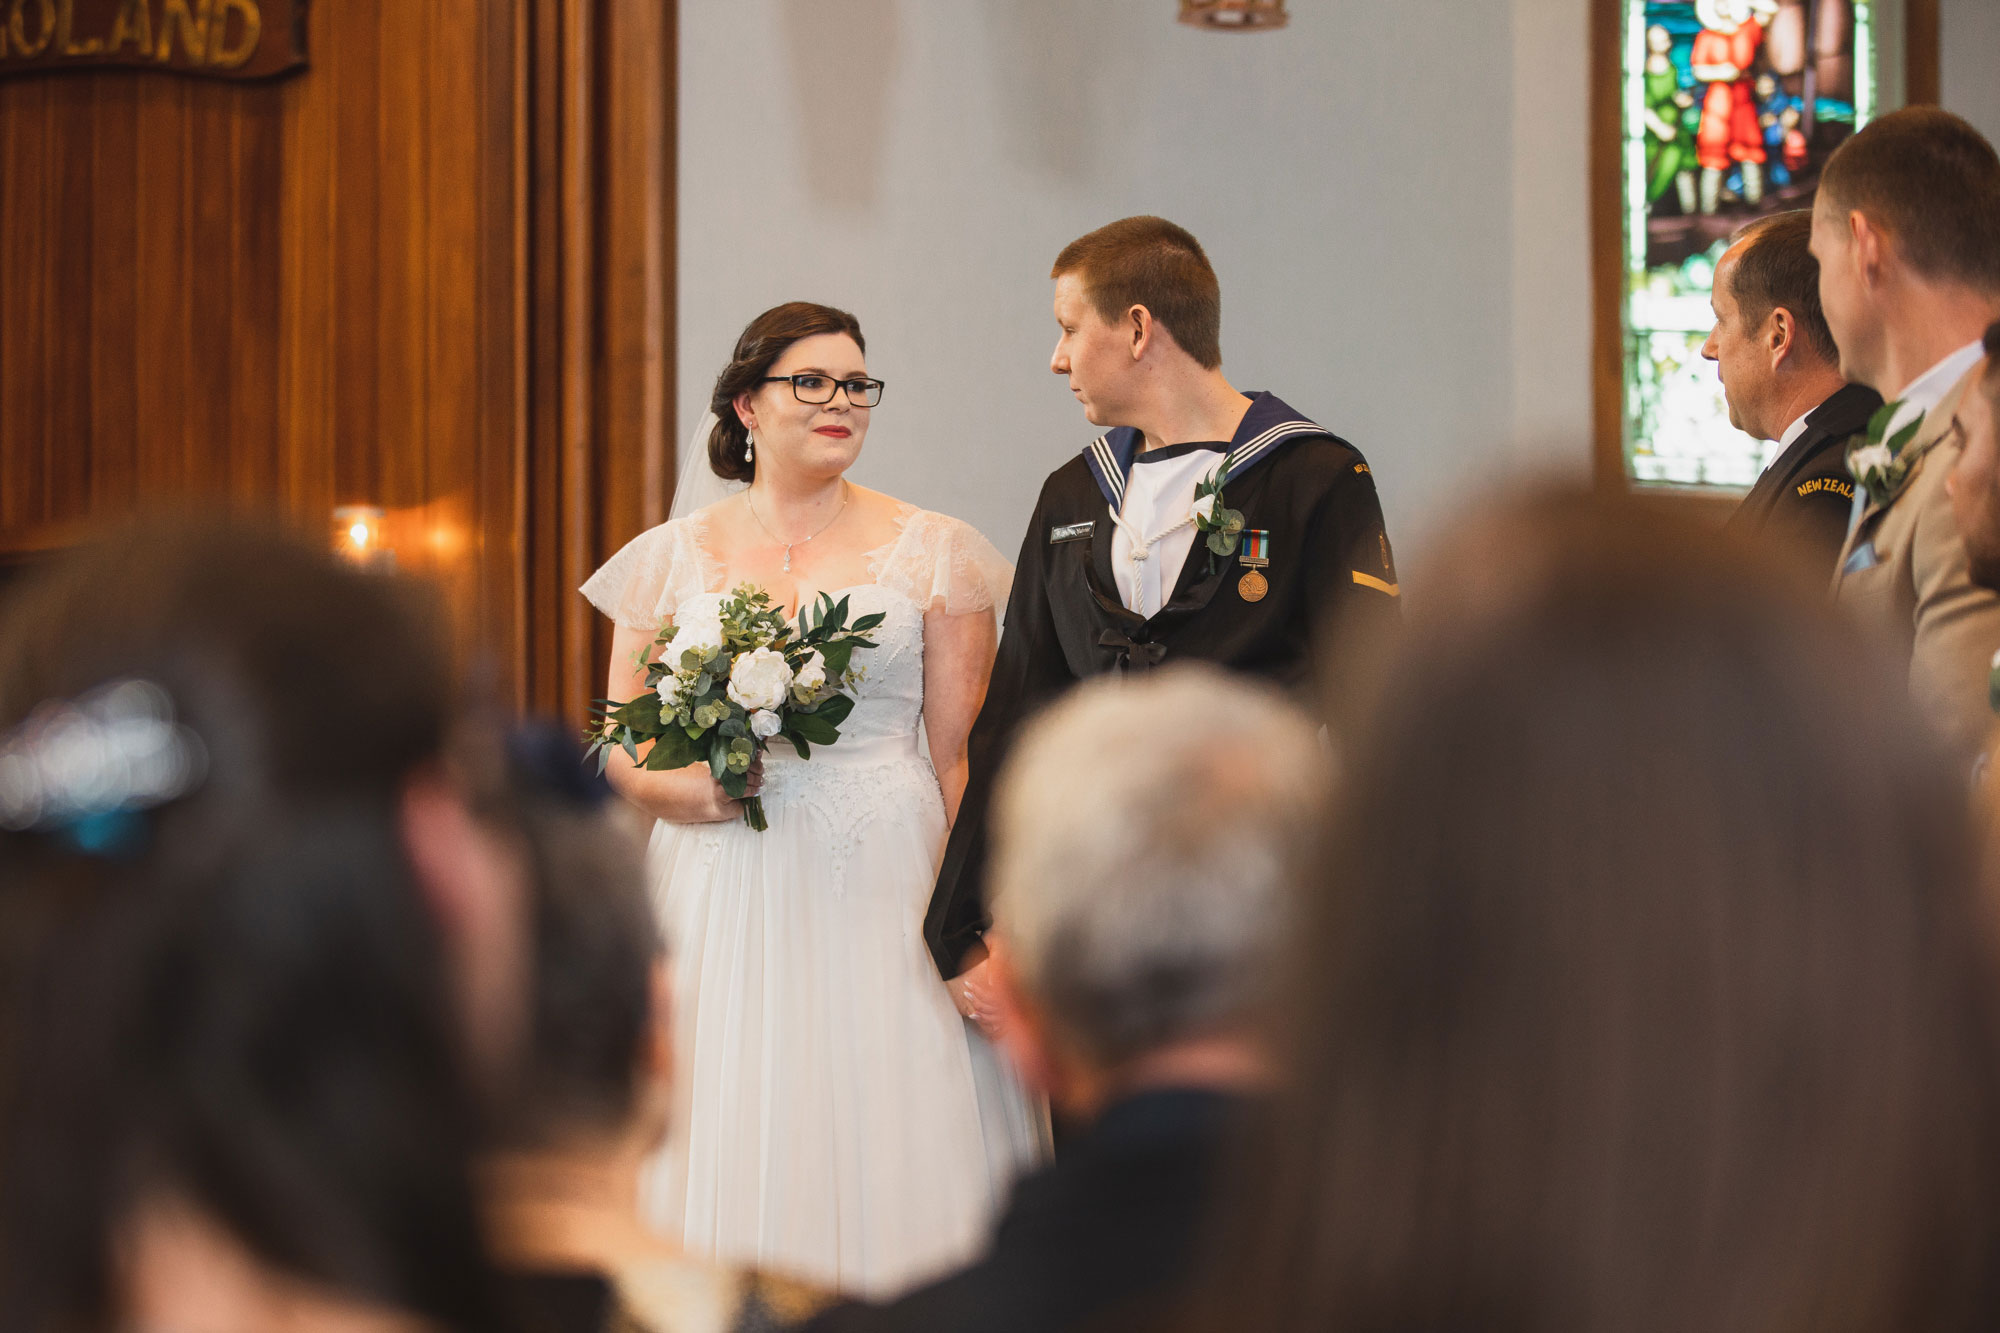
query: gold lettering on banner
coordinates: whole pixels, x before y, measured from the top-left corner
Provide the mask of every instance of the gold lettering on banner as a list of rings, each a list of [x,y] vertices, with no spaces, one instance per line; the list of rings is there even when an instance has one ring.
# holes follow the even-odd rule
[[[200,64],[204,61],[209,42],[212,0],[195,0],[195,11],[191,13],[188,6],[190,0],[165,0],[161,18],[157,59],[163,63],[171,60],[176,29],[180,35],[182,47],[190,63]]]
[[[288,75],[306,67],[307,14],[313,0],[0,0],[0,80],[76,68],[140,68],[235,82],[259,81]]]
[[[63,55],[72,57],[93,55],[102,52],[103,46],[101,39],[92,38],[77,42],[73,38],[75,0],[60,0],[57,47]]]
[[[65,56],[75,57],[99,54],[105,49],[102,37],[91,37],[78,40],[73,38],[75,0],[60,0],[59,33],[58,47]]]
[[[124,0],[115,19],[107,47],[108,53],[117,54],[128,44],[136,45],[141,54],[150,55],[152,48],[152,32],[149,0]]]
[[[216,0],[207,50],[207,63],[218,68],[231,69],[242,67],[256,53],[261,36],[261,14],[257,6],[249,0]],[[232,11],[242,16],[242,35],[239,43],[234,49],[226,47],[226,36]]]
[[[40,23],[36,41],[30,42],[26,34],[24,17],[33,0],[15,0],[9,26],[16,54],[21,58],[32,59],[42,54],[49,46],[54,38],[58,20],[54,0],[38,0]]]

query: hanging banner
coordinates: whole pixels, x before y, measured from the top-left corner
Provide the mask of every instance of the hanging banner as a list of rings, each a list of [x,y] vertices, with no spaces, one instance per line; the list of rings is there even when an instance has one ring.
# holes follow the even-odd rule
[[[155,69],[193,76],[234,80],[266,79],[299,70],[306,65],[307,0],[0,0],[0,78],[70,69],[120,67]]]

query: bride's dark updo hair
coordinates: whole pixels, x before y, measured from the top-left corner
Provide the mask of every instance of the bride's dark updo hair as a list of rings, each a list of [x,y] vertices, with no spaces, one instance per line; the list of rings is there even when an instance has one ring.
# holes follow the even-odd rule
[[[711,469],[725,480],[748,482],[755,477],[755,463],[744,458],[748,435],[732,404],[739,394],[754,393],[786,348],[805,338],[827,334],[846,334],[865,354],[865,343],[857,318],[846,311],[810,302],[788,302],[765,311],[750,322],[738,339],[730,361],[717,378],[709,405],[718,420],[707,443]]]

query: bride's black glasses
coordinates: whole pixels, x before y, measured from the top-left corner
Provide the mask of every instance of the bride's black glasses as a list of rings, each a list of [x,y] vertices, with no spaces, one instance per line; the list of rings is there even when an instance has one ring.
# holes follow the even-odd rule
[[[831,402],[837,389],[845,391],[850,405],[868,407],[876,406],[882,398],[884,381],[862,377],[840,380],[820,373],[800,373],[787,376],[766,376],[759,383],[790,382],[797,401],[810,405],[821,405]]]

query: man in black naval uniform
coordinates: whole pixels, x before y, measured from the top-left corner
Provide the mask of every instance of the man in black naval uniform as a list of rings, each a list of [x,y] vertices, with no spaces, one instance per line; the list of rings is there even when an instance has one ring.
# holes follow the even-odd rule
[[[1812,211],[1800,210],[1763,218],[1743,228],[1716,268],[1711,298],[1716,321],[1701,354],[1717,364],[1733,425],[1759,439],[1779,441],[1780,450],[1731,518],[1731,526],[1793,542],[1832,575],[1853,511],[1853,482],[1845,458],[1847,443],[1864,432],[1883,400],[1871,387],[1848,383],[1839,371],[1839,353],[1820,304],[1818,265],[1810,250]]]
[[[1386,632],[1397,620],[1399,589],[1373,478],[1359,451],[1268,393],[1241,394],[1221,375],[1219,283],[1200,245],[1187,231],[1161,218],[1135,217],[1110,224],[1066,246],[1052,269],[1060,336],[1050,369],[1065,377],[1091,423],[1108,430],[1046,480],[1022,545],[990,688],[969,743],[969,779],[926,919],[926,940],[963,1013],[991,1024],[991,999],[983,985],[987,805],[995,775],[1017,728],[1035,710],[1081,679],[1113,671],[1142,671],[1181,659],[1201,659],[1292,687],[1306,686],[1332,632],[1344,645]],[[1214,809],[1224,818],[1231,793],[1217,790]]]

